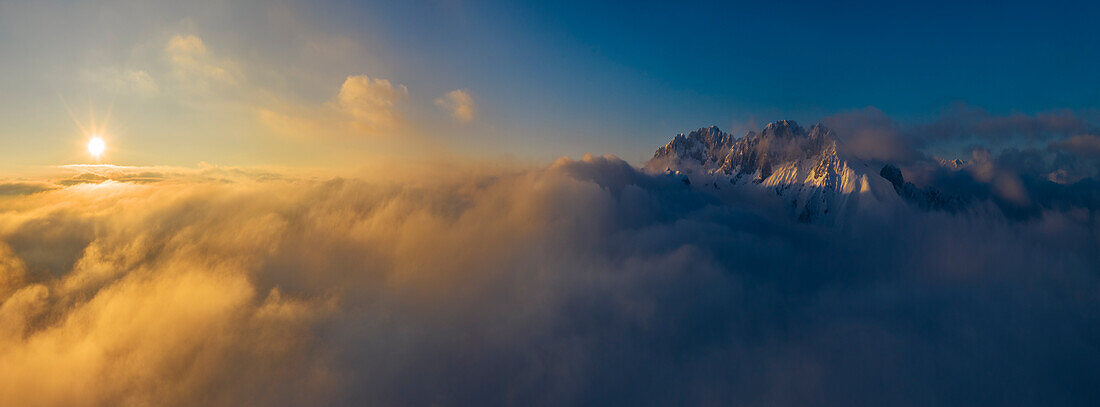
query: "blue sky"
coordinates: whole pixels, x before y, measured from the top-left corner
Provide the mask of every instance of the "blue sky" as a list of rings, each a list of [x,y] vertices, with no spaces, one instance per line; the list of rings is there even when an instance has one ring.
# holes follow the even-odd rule
[[[997,112],[1035,112],[1058,108],[1088,108],[1100,103],[1100,76],[1094,72],[1100,60],[1100,30],[1092,19],[1096,5],[1001,4],[994,8],[984,4],[863,2],[822,5],[815,2],[777,4],[690,4],[597,5],[565,2],[548,6],[486,7],[465,3],[464,13],[450,13],[410,6],[403,10],[383,10],[377,20],[390,22],[392,35],[421,62],[443,57],[452,75],[474,81],[482,88],[515,101],[534,94],[580,117],[589,115],[621,122],[643,121],[652,115],[686,125],[698,121],[728,120],[731,115],[769,117],[776,115],[812,116],[872,105],[899,117],[914,118],[931,114],[959,100]]]
[[[12,57],[0,69],[0,105],[5,107],[4,148],[53,150],[73,127],[56,119],[65,109],[59,98],[79,110],[114,111],[114,122],[144,136],[143,154],[129,158],[145,163],[310,164],[292,153],[300,148],[292,141],[264,142],[259,130],[224,111],[189,114],[179,96],[163,90],[157,100],[137,100],[89,86],[66,71],[139,70],[161,81],[153,64],[164,61],[141,50],[159,47],[176,35],[199,37],[211,56],[234,62],[254,91],[238,91],[235,101],[279,98],[300,105],[320,106],[330,102],[347,76],[365,75],[408,87],[403,114],[426,137],[460,154],[504,155],[541,160],[587,152],[613,153],[638,163],[675,133],[713,124],[738,132],[781,118],[810,123],[837,113],[872,106],[903,122],[928,120],[960,102],[998,114],[1070,111],[1093,118],[1100,103],[1100,30],[1093,20],[1100,8],[1094,3],[985,3],[923,2],[648,3],[376,2],[331,1],[294,3],[31,3],[6,2],[1,51]],[[477,105],[477,119],[458,127],[439,116],[434,98],[456,89],[467,90]],[[340,142],[333,149],[385,150],[370,143]],[[32,136],[56,138],[50,146],[11,141]],[[34,154],[25,162],[63,160],[62,155]],[[306,52],[317,44],[331,48],[316,57]],[[166,133],[170,141],[148,141]]]
[[[1100,105],[1100,46],[1095,4],[1012,4],[946,3],[852,2],[824,5],[817,2],[722,4],[593,4],[586,2],[564,2],[555,4],[493,7],[466,3],[462,13],[420,9],[383,10],[381,21],[445,21],[441,24],[392,24],[393,35],[422,62],[443,55],[452,75],[470,80],[476,88],[510,103],[501,106],[509,115],[543,126],[564,126],[578,132],[594,127],[630,137],[622,141],[661,141],[671,132],[714,123],[726,128],[784,118],[813,121],[836,112],[872,105],[899,119],[921,120],[959,101],[999,113],[1091,108]],[[415,64],[414,72],[427,75],[434,67]]]

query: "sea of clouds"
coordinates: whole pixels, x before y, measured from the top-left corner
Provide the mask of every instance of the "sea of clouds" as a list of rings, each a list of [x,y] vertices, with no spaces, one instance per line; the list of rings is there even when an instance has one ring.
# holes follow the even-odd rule
[[[1037,207],[1038,215],[1021,219],[1003,214],[992,200],[976,200],[970,213],[927,212],[905,205],[894,213],[833,225],[800,224],[763,194],[719,194],[685,185],[674,177],[646,174],[614,156],[587,156],[580,160],[563,158],[545,168],[419,168],[415,175],[297,176],[291,173],[205,166],[199,169],[103,167],[65,168],[77,175],[8,182],[0,192],[0,405],[334,405],[877,404],[1094,404],[1100,401],[1100,263],[1096,209],[1085,206]]]

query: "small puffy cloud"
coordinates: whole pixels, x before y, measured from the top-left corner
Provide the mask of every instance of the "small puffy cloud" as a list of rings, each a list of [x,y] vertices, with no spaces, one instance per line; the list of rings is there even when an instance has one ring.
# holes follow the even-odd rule
[[[436,99],[435,104],[446,111],[456,120],[461,123],[467,123],[473,120],[476,114],[476,106],[472,96],[467,90],[459,89],[450,92]]]
[[[223,60],[218,60],[210,56],[202,39],[194,35],[175,35],[169,41],[164,50],[166,56],[172,67],[174,73],[178,79],[191,82],[195,84],[205,86],[211,83],[217,83],[232,84],[237,82],[242,75],[231,61]]]
[[[305,136],[309,138],[321,137],[340,138],[348,136],[391,136],[397,133],[408,136],[411,126],[407,125],[402,111],[403,103],[408,97],[408,90],[404,85],[380,78],[375,78],[365,75],[353,75],[346,78],[332,101],[320,106],[288,101],[256,107],[257,118],[264,125],[270,129],[288,136],[296,137]]]
[[[361,75],[348,76],[337,95],[337,104],[340,109],[370,129],[390,129],[399,127],[402,122],[402,118],[397,109],[397,104],[404,100],[408,95],[407,89],[404,85],[391,83],[389,80]]]

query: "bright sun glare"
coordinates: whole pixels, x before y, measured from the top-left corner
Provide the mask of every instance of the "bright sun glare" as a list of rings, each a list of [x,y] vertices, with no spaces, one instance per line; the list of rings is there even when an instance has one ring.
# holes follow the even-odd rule
[[[104,141],[101,137],[97,136],[93,136],[87,145],[88,152],[92,155],[96,157],[100,156],[104,153],[106,146]]]

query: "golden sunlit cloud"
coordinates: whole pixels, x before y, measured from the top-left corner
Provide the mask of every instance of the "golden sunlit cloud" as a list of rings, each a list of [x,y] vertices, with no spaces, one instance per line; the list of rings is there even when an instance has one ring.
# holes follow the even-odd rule
[[[435,100],[435,104],[446,111],[457,121],[461,123],[468,123],[474,119],[476,112],[476,107],[472,96],[467,90],[459,89],[450,92]]]
[[[409,97],[408,89],[402,84],[364,75],[353,75],[347,77],[333,99],[320,106],[312,106],[285,101],[267,106],[260,106],[255,109],[259,121],[271,129],[287,135],[307,136],[311,139],[327,136],[336,138],[350,135],[380,137],[401,136],[408,140],[416,131],[416,126],[406,120],[402,113],[402,107]]]
[[[164,49],[166,56],[172,67],[173,72],[177,79],[190,86],[204,89],[215,84],[236,84],[244,77],[236,64],[229,60],[216,58],[209,53],[204,42],[200,37],[193,35],[174,35]]]
[[[365,75],[348,76],[338,93],[337,101],[340,108],[366,126],[375,129],[394,128],[399,126],[403,121],[396,108],[396,104],[408,97],[408,89],[402,84],[392,84],[389,80],[369,77]]]

